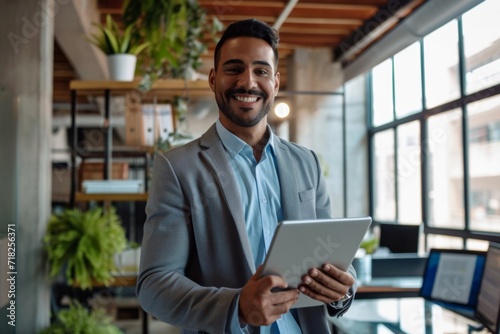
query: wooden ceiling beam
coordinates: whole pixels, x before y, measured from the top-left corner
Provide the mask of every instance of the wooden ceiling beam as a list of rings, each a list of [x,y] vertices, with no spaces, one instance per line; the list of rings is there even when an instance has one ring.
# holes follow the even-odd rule
[[[333,25],[337,24],[342,25],[351,25],[358,26],[362,24],[363,20],[359,19],[339,18],[328,18],[322,17],[314,18],[290,16],[287,19],[286,23],[303,24],[329,24]],[[250,17],[246,15],[225,15],[222,21],[227,24],[231,22],[247,19]],[[276,17],[270,16],[261,16],[255,18],[267,23],[271,23],[275,21]]]
[[[388,0],[302,0],[299,2],[304,3],[313,3],[326,4],[330,5],[331,4],[352,5],[362,5],[375,6],[380,7],[387,4]]]
[[[261,8],[266,8],[283,9],[285,6],[285,2],[279,1],[242,1],[233,5],[229,4],[225,5],[219,0],[199,0],[198,3],[205,8],[211,8],[220,10],[231,11],[235,9],[260,7]],[[301,1],[295,5],[295,9],[307,9],[330,10],[335,10],[340,11],[344,10],[351,11],[370,11],[377,10],[378,7],[370,4],[353,4],[346,1],[343,3],[332,3],[310,2],[303,2]]]
[[[227,20],[227,15],[243,15],[247,18],[249,17],[274,15],[277,17],[285,5],[281,2],[272,1],[270,2],[246,1],[234,6],[220,6],[220,0],[207,0],[203,1],[199,1],[200,5],[207,10],[208,14],[217,16],[220,20]],[[343,18],[347,17],[352,18],[362,18],[373,15],[379,9],[375,6],[365,5],[341,4],[305,3],[299,2],[292,12],[290,16],[300,15],[302,17],[317,17],[319,14],[325,18],[332,17]],[[122,0],[117,1],[107,1],[102,3],[99,1],[99,10],[101,14],[121,15],[123,11]]]
[[[339,35],[344,36],[349,34],[351,30],[347,29],[325,28],[304,28],[288,26],[284,26],[280,28],[279,33],[281,34],[285,33],[292,34],[301,34],[322,35]]]
[[[341,11],[362,11],[367,12],[372,11],[376,11],[379,7],[372,5],[357,4],[345,3],[336,3],[338,4],[332,3],[306,3],[300,2],[296,5],[296,9],[314,9],[318,10]]]
[[[294,50],[293,47],[281,43],[278,47],[279,54],[279,58],[280,60],[285,58],[291,54],[293,54]],[[215,44],[214,44],[209,47],[205,53],[201,55],[202,60],[203,59],[208,59],[213,60],[213,57],[215,49]]]
[[[294,46],[298,46],[300,45],[304,47],[329,47],[338,43],[342,39],[337,36],[322,36],[322,39],[318,35],[315,39],[307,35],[299,35],[301,36],[294,35],[291,36],[282,36],[280,39],[280,44],[284,44],[290,46],[290,45]]]

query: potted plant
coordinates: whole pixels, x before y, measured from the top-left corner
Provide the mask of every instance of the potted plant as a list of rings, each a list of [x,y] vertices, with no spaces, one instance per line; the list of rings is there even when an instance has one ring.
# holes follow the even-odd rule
[[[76,209],[68,209],[59,214],[52,215],[49,221],[44,239],[44,243],[47,251],[50,268],[50,276],[55,278],[63,269],[68,284],[83,289],[90,289],[95,285],[109,285],[113,278],[112,272],[116,269],[114,259],[116,254],[124,250],[127,245],[125,231],[113,207],[105,211],[98,207],[84,212]]]
[[[132,81],[134,78],[137,60],[138,55],[149,46],[148,42],[135,44],[132,40],[133,24],[128,25],[123,31],[118,24],[109,14],[106,17],[106,22],[102,25],[97,25],[99,31],[87,38],[89,42],[96,46],[107,55],[107,60],[110,80],[127,81]]]
[[[222,30],[222,24],[215,16],[209,23],[205,11],[201,8],[196,0],[157,1],[153,0],[125,0],[122,19],[125,25],[135,25],[133,40],[151,45],[140,57],[141,70],[144,75],[141,85],[143,89],[148,90],[157,78],[182,78],[187,79],[188,73],[199,68],[202,64],[200,58],[205,51],[210,40],[216,41],[216,34]]]
[[[139,90],[146,91],[150,90],[154,82],[159,79],[178,78],[186,80],[193,80],[196,75],[196,70],[202,65],[201,56],[206,50],[208,43],[217,41],[217,33],[223,29],[222,23],[214,16],[209,20],[204,9],[194,0],[159,1],[153,0],[124,0],[122,20],[125,25],[135,27],[132,39],[138,43],[147,43],[150,47],[138,57],[138,65],[142,74],[142,79],[139,85]],[[175,97],[171,102],[175,110],[175,116],[174,133],[165,140],[159,140],[156,146],[160,151],[184,143],[192,137],[183,130],[187,130],[187,106],[189,102],[189,95]]]
[[[105,314],[104,310],[100,309],[94,309],[91,311],[76,302],[70,304],[69,308],[59,311],[57,315],[57,320],[49,326],[43,329],[39,334],[65,334],[69,333],[76,334],[122,334],[123,332],[116,326],[112,324],[112,319]]]

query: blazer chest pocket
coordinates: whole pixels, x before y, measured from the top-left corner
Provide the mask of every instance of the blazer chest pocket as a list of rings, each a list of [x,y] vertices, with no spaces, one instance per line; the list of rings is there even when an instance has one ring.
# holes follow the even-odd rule
[[[300,192],[299,193],[299,198],[300,200],[299,205],[300,217],[303,219],[308,219],[316,217],[316,213],[315,206],[316,203],[315,198],[315,191],[314,189],[310,189]]]
[[[301,202],[305,202],[314,200],[315,198],[315,192],[313,188],[300,192],[299,193],[299,197]]]

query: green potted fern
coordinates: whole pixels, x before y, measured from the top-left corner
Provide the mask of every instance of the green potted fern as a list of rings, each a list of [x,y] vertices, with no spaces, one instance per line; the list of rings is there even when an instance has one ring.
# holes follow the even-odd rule
[[[83,289],[90,289],[95,285],[109,285],[113,279],[113,273],[116,269],[115,264],[115,255],[123,251],[127,245],[125,231],[115,210],[111,208],[104,212],[102,208],[97,208],[83,212],[77,209],[68,209],[59,214],[52,215],[49,221],[44,241],[50,267],[50,276],[54,277],[63,271],[68,284]]]
[[[107,316],[103,309],[96,309],[90,310],[76,302],[72,302],[68,309],[64,309],[58,312],[56,321],[49,326],[40,331],[39,334],[65,334],[69,333],[76,334],[124,334],[117,326],[112,323],[112,318]]]
[[[116,21],[108,14],[106,18],[105,24],[97,25],[98,31],[87,38],[88,41],[99,48],[107,56],[107,60],[110,80],[127,81],[131,81],[134,79],[137,57],[142,51],[149,47],[149,42],[134,44],[132,41],[132,37],[134,25],[130,24],[125,29],[121,29]]]

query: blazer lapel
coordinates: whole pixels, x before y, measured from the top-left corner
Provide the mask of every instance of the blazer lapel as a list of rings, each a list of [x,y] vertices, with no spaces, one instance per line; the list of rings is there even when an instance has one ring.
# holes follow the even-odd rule
[[[277,147],[276,152],[278,170],[278,174],[280,179],[281,193],[281,200],[283,209],[284,219],[300,219],[299,208],[299,202],[297,185],[296,181],[299,176],[295,167],[295,163],[292,158],[288,148],[276,137],[275,145]],[[293,174],[289,172],[293,170]]]
[[[248,238],[244,218],[244,211],[241,203],[240,196],[236,181],[223,146],[217,134],[214,124],[201,138],[201,146],[206,148],[199,153],[208,163],[212,169],[213,173],[224,196],[224,201],[234,220],[238,233],[239,240],[244,252],[249,268],[253,274],[256,270],[253,257]]]

